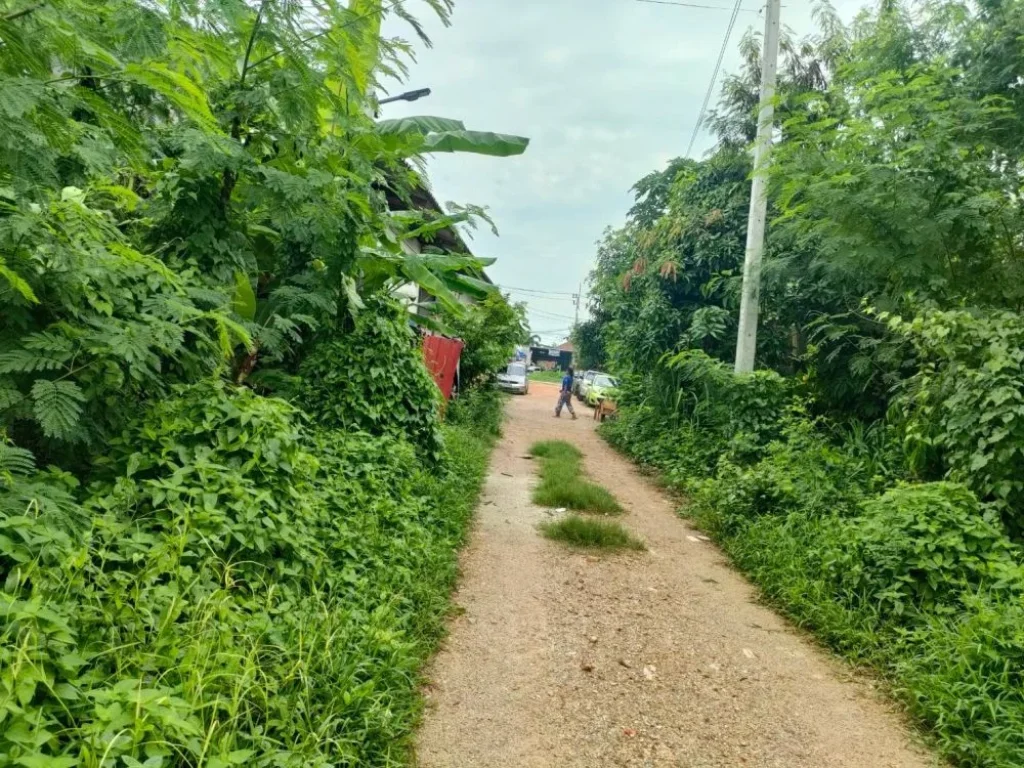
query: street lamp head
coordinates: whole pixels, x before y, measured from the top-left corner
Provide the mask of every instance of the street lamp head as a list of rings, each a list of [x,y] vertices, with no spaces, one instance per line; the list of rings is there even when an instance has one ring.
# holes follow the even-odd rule
[[[399,101],[406,101],[411,102],[430,95],[432,90],[429,88],[423,88],[410,91],[391,97],[379,100],[378,104],[382,105]]]

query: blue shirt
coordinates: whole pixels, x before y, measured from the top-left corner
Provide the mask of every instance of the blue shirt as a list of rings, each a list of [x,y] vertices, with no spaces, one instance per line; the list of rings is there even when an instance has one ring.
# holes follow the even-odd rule
[[[571,391],[572,387],[573,377],[567,374],[562,378],[561,389],[562,392]]]

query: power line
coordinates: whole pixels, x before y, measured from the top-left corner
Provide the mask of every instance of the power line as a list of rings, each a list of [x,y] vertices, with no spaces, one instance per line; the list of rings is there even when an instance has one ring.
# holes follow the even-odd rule
[[[500,289],[525,293],[542,294],[572,297],[574,294],[570,292],[565,292],[547,291],[539,289],[527,288],[523,288],[512,286],[497,284]]]
[[[553,319],[568,320],[572,320],[574,319],[570,316],[545,311],[532,308],[528,308],[528,313],[537,315]]]
[[[571,302],[576,300],[570,296],[564,296],[537,294],[528,293],[514,290],[510,290],[506,288],[501,290],[509,291],[513,298],[526,301],[532,300],[555,301],[567,301]]]
[[[742,0],[736,0],[725,34],[720,51],[705,97],[686,151],[685,156],[689,156],[697,136],[714,89],[721,66],[740,8]]]
[[[677,6],[692,8],[718,10],[723,10],[727,11],[732,10],[727,6],[706,5],[686,2],[680,2],[673,0],[636,0],[636,2],[644,2],[653,4]],[[760,10],[740,8],[744,12],[760,13]]]

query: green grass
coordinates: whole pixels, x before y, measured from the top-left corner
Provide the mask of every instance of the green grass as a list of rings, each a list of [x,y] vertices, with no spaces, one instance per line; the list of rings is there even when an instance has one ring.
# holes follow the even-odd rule
[[[617,522],[589,519],[574,514],[557,521],[541,524],[541,531],[545,537],[565,543],[571,546],[591,549],[644,551],[644,545]]]
[[[534,491],[533,500],[538,505],[557,508],[562,507],[574,510],[610,515],[620,515],[624,510],[612,494],[604,488],[582,478],[582,454],[572,445],[564,441],[543,441],[532,445],[530,454],[540,459],[540,482]]]
[[[529,380],[533,381],[553,383],[560,383],[564,375],[564,372],[557,370],[540,370],[528,374]]]

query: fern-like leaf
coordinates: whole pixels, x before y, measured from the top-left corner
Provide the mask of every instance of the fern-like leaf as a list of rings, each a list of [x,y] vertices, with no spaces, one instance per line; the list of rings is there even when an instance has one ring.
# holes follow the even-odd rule
[[[78,386],[72,382],[40,379],[33,384],[31,392],[34,403],[34,415],[46,436],[64,440],[70,440],[79,422],[82,410],[81,403],[86,399]]]
[[[19,403],[24,399],[23,395],[12,381],[8,379],[0,379],[0,411],[4,411]]]
[[[29,451],[0,441],[0,476],[7,475],[30,475],[35,469],[35,462],[33,454]]]
[[[70,357],[70,353],[41,350],[17,349],[0,354],[0,373],[28,373],[60,369]]]

